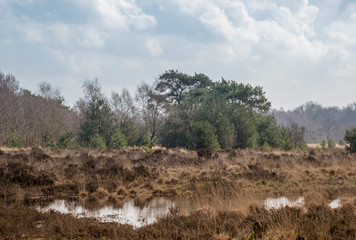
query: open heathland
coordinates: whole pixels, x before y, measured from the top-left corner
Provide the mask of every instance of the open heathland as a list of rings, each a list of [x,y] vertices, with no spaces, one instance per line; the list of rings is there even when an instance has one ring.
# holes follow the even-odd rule
[[[24,149],[3,148],[0,153],[0,187],[1,193],[0,222],[0,238],[13,239],[79,239],[229,239],[355,239],[356,231],[356,155],[348,153],[343,149],[311,149],[296,152],[244,150],[223,150],[212,153],[208,150],[190,151],[183,149],[135,149],[102,151],[94,150],[51,150],[38,148]],[[129,200],[134,200],[136,204],[143,204],[154,198],[161,197],[173,199],[191,199],[198,202],[207,196],[214,199],[215,203],[188,213],[178,208],[172,208],[169,214],[152,224],[136,229],[126,224],[102,223],[94,219],[82,218],[78,219],[73,216],[53,211],[46,213],[39,212],[35,209],[36,204],[50,202],[55,199],[63,199],[95,201],[99,203],[114,202],[119,205]],[[304,207],[290,207],[268,210],[254,199],[280,196],[303,196],[305,200]],[[246,199],[246,203],[235,209],[225,210],[218,204],[226,199]],[[327,204],[335,199],[341,199],[341,206],[333,210]]]

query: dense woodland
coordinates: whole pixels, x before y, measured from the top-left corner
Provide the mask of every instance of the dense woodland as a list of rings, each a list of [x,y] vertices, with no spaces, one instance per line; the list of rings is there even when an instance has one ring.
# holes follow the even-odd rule
[[[208,76],[201,74],[188,75],[174,70],[169,70],[159,76],[157,80],[151,84],[143,82],[137,88],[134,97],[125,88],[120,92],[112,92],[110,97],[104,95],[98,79],[85,81],[82,86],[84,97],[79,99],[73,108],[64,105],[64,99],[59,90],[45,82],[39,84],[38,93],[33,93],[21,88],[18,80],[12,75],[6,75],[0,72],[0,144],[16,147],[33,146],[40,146],[56,148],[78,148],[83,147],[103,149],[123,149],[129,146],[148,146],[159,145],[169,147],[182,147],[190,149],[209,149],[213,151],[218,149],[249,148],[261,148],[265,149],[278,148],[287,150],[304,147],[304,136],[306,132],[306,140],[312,142],[332,138],[339,141],[347,129],[356,123],[356,104],[350,105],[343,109],[335,108],[324,108],[315,103],[309,103],[292,111],[271,111],[271,104],[266,97],[262,87],[239,83],[229,80],[212,81]]]

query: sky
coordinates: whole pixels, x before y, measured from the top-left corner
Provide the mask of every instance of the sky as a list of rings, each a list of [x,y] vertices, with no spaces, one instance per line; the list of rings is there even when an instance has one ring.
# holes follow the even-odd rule
[[[23,88],[36,92],[40,82],[47,82],[60,89],[68,105],[72,106],[83,95],[81,87],[84,81],[98,78],[104,92],[109,97],[112,91],[120,92],[125,87],[134,95],[137,86],[142,82],[152,83],[167,70],[174,69],[187,74],[204,73],[216,82],[222,78],[256,86],[262,86],[274,109],[292,109],[309,101],[315,101],[325,106],[344,106],[356,101],[356,0],[351,0],[190,0],[0,0],[0,69],[3,73],[15,75]]]

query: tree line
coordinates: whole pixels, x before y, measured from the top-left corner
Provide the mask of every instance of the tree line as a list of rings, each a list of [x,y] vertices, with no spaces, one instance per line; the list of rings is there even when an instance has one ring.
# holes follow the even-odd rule
[[[341,108],[336,106],[328,107],[324,107],[316,102],[308,102],[290,111],[278,110],[273,112],[279,124],[286,126],[288,126],[291,121],[303,126],[306,128],[305,138],[306,142],[311,143],[334,142],[338,143],[342,145],[345,144],[344,138],[345,132],[348,129],[356,127],[356,102]]]
[[[19,83],[13,75],[6,75],[0,72],[0,145],[18,146],[20,147],[37,145],[46,146],[57,141],[68,129],[76,129],[78,124],[77,118],[76,114],[67,107],[63,105],[64,98],[60,94],[59,90],[50,86],[48,83],[39,83],[39,93],[36,95],[25,89],[20,88]]]
[[[112,91],[110,98],[104,95],[98,79],[84,81],[82,86],[84,97],[79,99],[73,108],[64,105],[64,100],[59,90],[46,83],[39,83],[39,91],[35,94],[19,87],[19,81],[12,75],[6,75],[0,72],[0,144],[19,147],[36,145],[55,148],[75,148],[124,149],[128,146],[145,146],[150,147],[157,145],[168,147],[182,147],[193,150],[200,149],[208,149],[213,152],[218,149],[253,148],[261,148],[265,149],[278,148],[287,150],[301,148],[305,145],[304,138],[305,128],[295,123],[285,126],[279,125],[271,111],[271,104],[266,97],[262,87],[223,79],[214,82],[207,76],[201,73],[190,75],[174,70],[168,70],[162,74],[151,84],[143,82],[137,87],[134,97],[126,88],[119,92]]]

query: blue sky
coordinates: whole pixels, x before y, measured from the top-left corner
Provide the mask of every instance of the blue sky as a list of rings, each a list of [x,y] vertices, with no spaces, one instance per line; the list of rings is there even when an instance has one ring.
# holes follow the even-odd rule
[[[326,106],[332,105],[343,106],[356,100],[356,1],[330,0],[295,0],[291,1],[277,0],[93,0],[0,0],[0,70],[5,73],[11,73],[15,75],[23,87],[35,92],[39,83],[45,81],[59,88],[70,106],[82,96],[81,84],[84,80],[98,78],[105,93],[109,96],[112,90],[120,92],[125,87],[134,94],[137,85],[143,81],[151,83],[161,74],[168,69],[177,69],[182,72],[190,74],[195,72],[207,74],[212,80],[226,79],[263,86],[273,108],[291,109],[311,100],[316,101]]]

